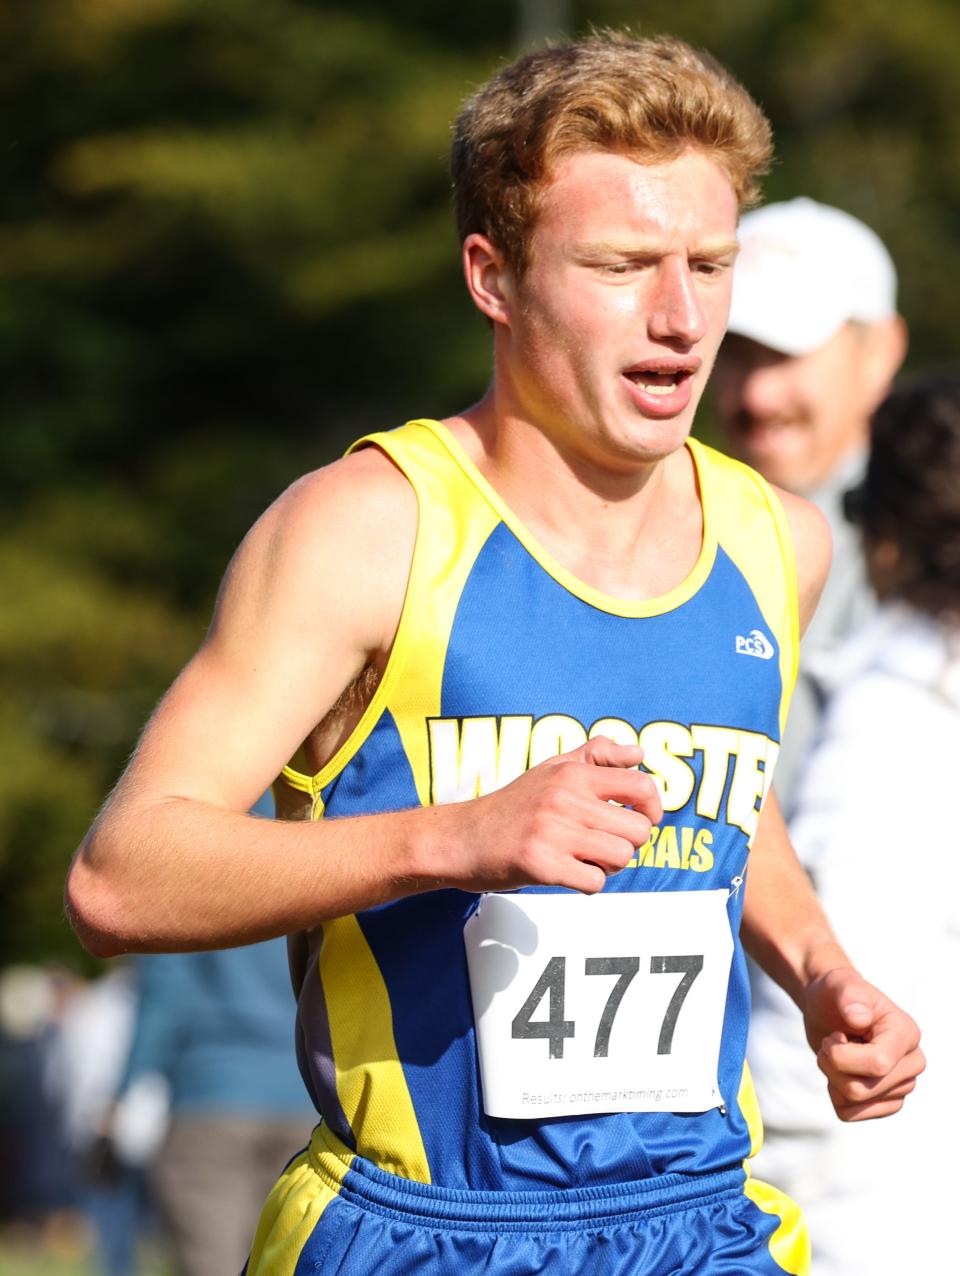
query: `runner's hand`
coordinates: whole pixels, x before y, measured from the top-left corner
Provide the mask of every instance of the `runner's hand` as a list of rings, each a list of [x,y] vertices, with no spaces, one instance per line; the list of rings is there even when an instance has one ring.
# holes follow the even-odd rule
[[[914,1020],[850,967],[832,970],[815,980],[807,991],[804,1018],[808,1039],[828,1082],[828,1091],[839,1119],[850,1122],[887,1116],[899,1111],[926,1064],[919,1046],[920,1032]]]
[[[443,866],[444,884],[472,891],[501,890],[536,884],[562,886],[590,894],[601,891],[608,876],[623,869],[649,837],[651,827],[663,817],[658,789],[649,774],[636,770],[644,754],[639,747],[616,744],[604,737],[598,737],[572,751],[541,763],[501,790],[467,803],[431,808],[436,820],[456,822],[447,843],[450,849]]]

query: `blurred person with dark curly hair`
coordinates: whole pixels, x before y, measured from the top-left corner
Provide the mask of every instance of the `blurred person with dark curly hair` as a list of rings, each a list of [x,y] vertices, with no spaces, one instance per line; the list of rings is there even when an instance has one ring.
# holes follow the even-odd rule
[[[816,1271],[823,1276],[886,1276],[953,1270],[955,1251],[951,1230],[956,1187],[932,1167],[960,1141],[954,1082],[960,1071],[960,1022],[953,987],[960,964],[960,835],[954,807],[960,751],[960,374],[924,377],[898,388],[874,415],[870,457],[864,482],[847,495],[848,513],[862,538],[869,575],[880,604],[874,618],[818,669],[831,697],[818,742],[800,778],[792,837],[812,872],[822,902],[849,946],[853,960],[872,970],[890,994],[911,1006],[923,1024],[929,1072],[899,1122],[840,1126],[821,1087],[810,1084],[807,1049],[795,1044],[787,1023],[770,1002],[756,1009],[752,1030],[770,1043],[780,1040],[780,1055],[764,1077],[794,1109],[798,1132],[768,1141],[758,1159],[760,1173],[776,1176],[801,1201],[810,1222]]]

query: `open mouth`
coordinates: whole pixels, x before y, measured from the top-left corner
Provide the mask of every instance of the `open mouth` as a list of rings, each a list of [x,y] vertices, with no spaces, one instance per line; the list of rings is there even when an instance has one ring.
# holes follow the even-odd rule
[[[670,419],[685,411],[692,401],[694,390],[694,377],[700,365],[699,358],[691,357],[682,361],[676,358],[665,358],[645,360],[622,369],[621,374],[629,388],[628,393],[633,404],[644,416],[656,419]]]
[[[656,396],[667,396],[673,392],[693,374],[689,371],[679,369],[673,372],[658,372],[642,369],[625,371],[624,376],[640,389],[646,393]]]

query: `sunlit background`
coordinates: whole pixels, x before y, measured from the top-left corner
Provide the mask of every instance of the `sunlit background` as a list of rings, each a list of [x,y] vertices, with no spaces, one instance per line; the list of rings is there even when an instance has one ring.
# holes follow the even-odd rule
[[[531,40],[629,22],[641,35],[669,31],[708,48],[744,82],[773,120],[778,159],[765,188],[768,199],[805,194],[849,210],[879,231],[897,261],[914,370],[956,361],[960,267],[960,8],[951,0],[754,0],[642,2],[370,0],[328,5],[295,0],[8,0],[1,8],[3,131],[0,153],[0,355],[4,393],[0,455],[0,679],[0,969],[27,963],[91,972],[62,917],[61,887],[68,858],[122,764],[151,705],[204,632],[220,573],[245,528],[294,475],[328,461],[363,431],[458,409],[481,393],[489,371],[488,331],[466,301],[457,263],[445,164],[450,122],[464,94]],[[0,1274],[61,1271],[53,1259],[0,1253]]]

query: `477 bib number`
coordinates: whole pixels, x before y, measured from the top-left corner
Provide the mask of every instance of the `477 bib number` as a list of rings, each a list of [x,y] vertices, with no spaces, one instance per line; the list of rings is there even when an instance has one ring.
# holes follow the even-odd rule
[[[479,1053],[484,1110],[495,1117],[531,1117],[619,1111],[702,1111],[718,1104],[717,1066],[733,943],[726,911],[726,890],[579,895],[523,893],[485,896],[464,928]]]

